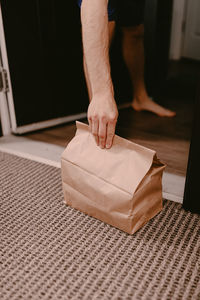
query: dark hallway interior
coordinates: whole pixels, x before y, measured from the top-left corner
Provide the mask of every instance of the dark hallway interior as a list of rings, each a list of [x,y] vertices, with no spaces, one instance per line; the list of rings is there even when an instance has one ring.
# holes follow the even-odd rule
[[[177,115],[173,118],[161,118],[149,112],[136,112],[131,107],[127,107],[120,109],[116,132],[116,134],[133,141],[137,143],[156,150],[159,158],[168,165],[165,171],[172,173],[185,176],[187,164],[193,117],[194,102],[197,86],[197,81],[199,76],[200,62],[183,59],[177,62],[172,60],[169,64],[167,79],[160,92],[157,96],[155,100],[165,106],[176,111]],[[65,147],[74,135],[75,131],[75,121],[67,124],[27,134],[25,136],[31,139],[43,141]],[[88,122],[84,118],[82,122]]]

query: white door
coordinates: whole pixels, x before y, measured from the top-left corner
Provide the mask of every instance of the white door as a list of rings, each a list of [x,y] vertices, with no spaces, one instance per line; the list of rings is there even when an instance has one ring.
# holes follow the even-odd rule
[[[189,58],[194,59],[200,60],[200,0],[188,0],[187,7],[187,11],[185,29],[185,35],[183,45],[183,52],[182,56]]]

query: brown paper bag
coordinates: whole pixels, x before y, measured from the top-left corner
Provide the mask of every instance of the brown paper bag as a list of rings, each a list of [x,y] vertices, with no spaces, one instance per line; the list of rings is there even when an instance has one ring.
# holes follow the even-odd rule
[[[157,159],[155,151],[146,148],[115,135],[113,145],[110,149],[102,149],[96,145],[93,135],[89,131],[89,126],[83,123],[76,122],[77,128],[76,134],[64,151],[61,157],[62,181],[65,203],[87,214],[116,227],[130,234],[134,233],[152,218],[162,210],[162,175],[165,165]]]

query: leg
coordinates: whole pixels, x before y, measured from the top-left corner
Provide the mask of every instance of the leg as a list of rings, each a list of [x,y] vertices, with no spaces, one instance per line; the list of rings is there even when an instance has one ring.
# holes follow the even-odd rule
[[[160,116],[164,116],[171,117],[175,115],[175,112],[169,110],[159,105],[152,100],[148,95],[145,87],[144,78],[144,44],[143,46],[144,27],[142,23],[141,25],[128,27],[122,27],[123,37],[123,43],[122,47],[123,51],[123,56],[128,69],[130,73],[131,78],[134,88],[134,96],[132,106],[136,111],[146,110],[150,111]]]
[[[92,98],[92,94],[91,87],[89,79],[88,72],[84,56],[83,58],[83,62],[84,72],[86,80],[87,88],[88,90],[89,100],[90,102]],[[109,45],[111,45],[113,39],[115,27],[115,21],[110,21],[109,24]]]

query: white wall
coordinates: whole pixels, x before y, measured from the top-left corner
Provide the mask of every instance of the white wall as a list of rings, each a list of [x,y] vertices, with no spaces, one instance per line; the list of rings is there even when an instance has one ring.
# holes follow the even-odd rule
[[[181,58],[182,50],[183,34],[182,30],[183,22],[185,21],[187,2],[187,0],[174,0],[173,3],[172,25],[171,32],[170,51],[170,59],[172,59],[177,60]]]

